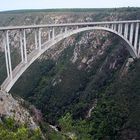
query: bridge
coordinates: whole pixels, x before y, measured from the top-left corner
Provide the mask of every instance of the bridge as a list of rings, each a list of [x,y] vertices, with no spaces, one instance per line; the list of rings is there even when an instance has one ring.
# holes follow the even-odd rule
[[[8,92],[19,78],[30,65],[42,54],[60,41],[74,34],[75,34],[86,31],[95,30],[101,30],[109,32],[114,34],[122,39],[126,45],[125,45],[133,58],[139,58],[140,56],[140,20],[131,20],[127,21],[118,21],[96,22],[92,22],[76,23],[54,24],[38,25],[22,26],[18,26],[0,27],[0,31],[2,35],[3,45],[4,50],[5,54],[5,60],[7,73],[7,77],[4,81],[1,86],[1,90]],[[19,33],[19,42],[21,61],[13,70],[12,68],[10,46],[10,41],[9,37],[10,33],[14,30]],[[34,49],[29,53],[27,53],[27,31],[32,29],[32,33],[34,37]],[[41,32],[44,30],[48,30],[46,31],[47,35],[47,38],[45,42],[42,42],[42,37]]]

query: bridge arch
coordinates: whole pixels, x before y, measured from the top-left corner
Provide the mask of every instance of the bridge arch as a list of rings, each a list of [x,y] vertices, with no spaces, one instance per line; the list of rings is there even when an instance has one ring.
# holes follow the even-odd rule
[[[134,48],[130,42],[122,35],[120,34],[116,31],[112,29],[105,27],[93,26],[95,27],[85,27],[69,31],[66,32],[58,35],[53,39],[50,40],[42,44],[41,49],[42,50],[37,49],[33,51],[28,55],[28,59],[27,63],[22,62],[18,64],[12,72],[13,77],[12,78],[11,80],[10,77],[7,77],[5,81],[3,82],[1,86],[1,90],[3,90],[7,92],[11,91],[10,90],[16,82],[20,77],[33,62],[46,51],[59,42],[68,37],[75,34],[86,31],[95,30],[101,30],[109,32],[114,34],[120,37],[126,44],[126,46],[132,57],[135,58],[137,57],[137,54]]]

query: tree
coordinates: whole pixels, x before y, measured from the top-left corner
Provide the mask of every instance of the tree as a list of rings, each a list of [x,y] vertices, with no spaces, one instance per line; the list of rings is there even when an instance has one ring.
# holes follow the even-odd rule
[[[70,113],[66,113],[65,117],[64,115],[60,120],[59,118],[59,123],[62,129],[62,131],[67,132],[73,131],[72,130],[72,122],[73,124],[72,115]]]

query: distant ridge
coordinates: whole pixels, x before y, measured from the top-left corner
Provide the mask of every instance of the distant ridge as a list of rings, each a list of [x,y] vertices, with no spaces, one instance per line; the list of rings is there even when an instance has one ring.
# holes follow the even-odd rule
[[[14,10],[0,11],[0,14],[13,14],[28,13],[43,12],[98,12],[98,11],[100,12],[106,10],[108,10],[110,13],[110,11],[119,10],[119,11],[124,10],[122,11],[127,10],[132,10],[130,9],[135,10],[140,8],[140,7],[122,7],[118,8],[60,8],[56,9],[58,8],[54,9],[26,9],[18,10]]]

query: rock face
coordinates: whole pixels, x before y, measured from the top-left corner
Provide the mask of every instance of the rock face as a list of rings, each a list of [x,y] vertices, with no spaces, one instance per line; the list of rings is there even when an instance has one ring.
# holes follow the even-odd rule
[[[0,117],[9,117],[14,118],[17,122],[21,123],[25,123],[30,127],[28,128],[34,129],[38,127],[36,123],[35,123],[33,119],[29,113],[28,110],[23,107],[21,106],[23,105],[20,105],[19,101],[15,100],[10,94],[3,91],[0,91]]]

